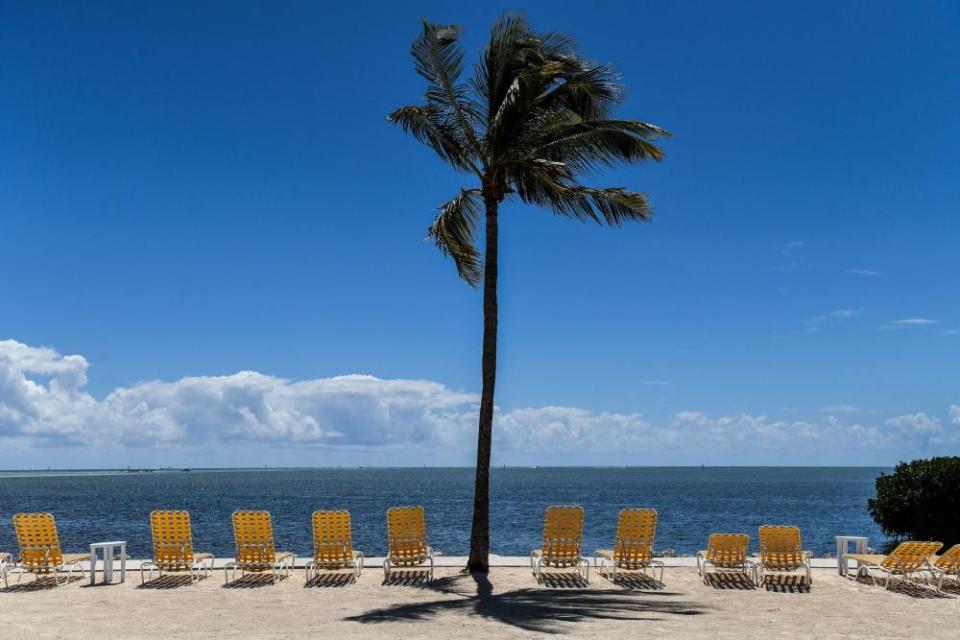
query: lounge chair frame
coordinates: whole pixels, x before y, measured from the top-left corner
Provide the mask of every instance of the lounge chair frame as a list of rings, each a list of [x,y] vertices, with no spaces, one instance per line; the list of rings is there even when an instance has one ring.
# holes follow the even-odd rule
[[[54,517],[51,513],[18,513],[12,518],[20,549],[19,557],[14,564],[11,556],[7,554],[8,561],[2,566],[2,577],[5,589],[9,586],[8,575],[16,571],[18,585],[24,573],[31,573],[38,576],[53,574],[55,586],[60,586],[67,583],[74,571],[83,572],[81,562],[89,557],[87,554],[63,554]],[[59,576],[66,574],[62,583]]]
[[[140,568],[141,584],[154,578],[154,573],[161,577],[166,573],[171,573],[189,571],[192,586],[196,585],[199,580],[208,576],[214,567],[214,554],[193,551],[191,518],[189,512],[177,510],[154,510],[150,515],[151,535],[153,558],[143,562]]]
[[[653,550],[658,516],[656,509],[634,508],[623,508],[619,513],[614,550],[596,549],[594,556],[594,567],[599,575],[609,575],[611,580],[616,580],[617,569],[632,571],[638,571],[645,575],[650,568],[652,578],[656,581],[656,569],[660,570],[660,580],[662,584],[665,565],[661,560],[655,559]]]
[[[14,563],[13,560],[12,555],[6,552],[0,552],[0,577],[4,582],[6,588],[6,577],[8,569],[11,569]]]
[[[802,549],[802,540],[799,528],[788,525],[766,525],[759,527],[758,535],[760,550],[760,560],[754,563],[754,582],[759,585],[763,584],[765,575],[772,573],[779,574],[803,571],[805,585],[809,588],[812,584],[811,565],[812,553]]]
[[[551,506],[546,509],[544,518],[543,547],[532,551],[530,557],[531,571],[539,581],[543,567],[558,568],[574,568],[578,576],[589,584],[589,560],[582,556],[582,542],[584,514],[581,506]]]
[[[254,510],[239,510],[234,512],[232,520],[236,549],[236,558],[224,564],[224,574],[225,584],[234,581],[239,570],[241,577],[247,572],[256,573],[271,572],[272,581],[275,585],[281,577],[289,577],[294,566],[296,557],[294,553],[277,551],[274,540],[271,517],[268,511]]]
[[[434,553],[427,543],[425,513],[422,506],[411,506],[409,507],[391,507],[386,514],[388,547],[387,556],[383,562],[384,580],[389,581],[392,570],[396,567],[419,567],[428,562],[429,580],[433,581],[434,571]]]
[[[931,577],[937,581],[937,590],[942,592],[944,579],[949,576],[953,576],[956,582],[960,583],[960,544],[955,544],[942,555],[938,557],[930,566]]]
[[[352,528],[350,512],[345,510],[325,511],[317,510],[312,515],[312,533],[314,545],[314,556],[305,566],[305,580],[306,584],[319,577],[319,570],[334,570],[351,569],[351,582],[357,581],[363,568],[364,554],[352,548]]]
[[[900,582],[911,581],[913,576],[919,576],[924,585],[928,584],[925,572],[933,573],[933,568],[929,560],[943,545],[939,542],[928,542],[908,541],[899,544],[889,555],[851,554],[846,554],[842,561],[854,560],[858,562],[857,578],[864,576],[871,578],[874,585],[878,584],[876,573],[881,572],[885,573],[884,588],[889,589],[893,578],[900,576]]]
[[[708,569],[712,567],[714,573],[734,573],[746,575],[750,581],[754,583],[753,565],[748,558],[749,538],[748,534],[713,533],[709,536],[707,549],[699,551],[697,555],[697,569],[702,581],[707,582]]]

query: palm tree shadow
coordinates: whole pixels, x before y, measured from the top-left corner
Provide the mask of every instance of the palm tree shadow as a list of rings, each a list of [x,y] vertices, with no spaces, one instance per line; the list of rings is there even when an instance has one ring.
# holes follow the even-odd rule
[[[647,621],[660,619],[664,615],[697,615],[705,613],[705,608],[683,601],[671,601],[667,598],[678,596],[676,592],[656,592],[654,598],[649,598],[650,592],[645,594],[626,592],[620,589],[574,589],[554,590],[538,588],[522,588],[496,594],[487,574],[461,574],[435,579],[428,588],[449,595],[456,595],[460,598],[400,604],[371,610],[344,619],[365,624],[400,621],[415,622],[426,621],[441,613],[474,615],[532,632],[551,633],[564,633],[563,623],[575,623],[593,620]],[[464,584],[468,579],[473,579],[474,585]]]

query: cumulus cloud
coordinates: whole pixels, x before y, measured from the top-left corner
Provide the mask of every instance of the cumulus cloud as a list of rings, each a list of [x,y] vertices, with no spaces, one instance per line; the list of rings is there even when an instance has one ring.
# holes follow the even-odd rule
[[[84,390],[89,364],[85,358],[8,340],[0,342],[0,445],[35,450],[53,447],[99,451],[105,442],[129,452],[168,452],[157,457],[166,460],[175,451],[266,448],[288,452],[327,451],[339,456],[356,454],[361,464],[385,464],[391,451],[421,452],[425,461],[452,460],[468,462],[475,438],[478,395],[428,380],[386,380],[360,374],[296,381],[245,371],[226,376],[195,376],[172,381],[151,381],[118,388],[99,400]],[[498,410],[495,428],[496,451],[505,460],[633,464],[748,461],[809,463],[842,455],[837,451],[864,450],[899,456],[931,444],[960,444],[960,429],[945,430],[937,417],[921,413],[893,417],[878,427],[847,422],[830,415],[814,421],[772,419],[762,415],[713,416],[697,411],[682,411],[656,422],[638,413],[605,412],[562,406]],[[960,425],[960,405],[950,406],[950,421]],[[839,414],[853,407],[825,407]],[[198,459],[214,464],[208,453]]]
[[[938,433],[942,431],[941,421],[938,418],[929,416],[925,413],[918,413],[898,416],[887,420],[886,424],[890,426],[904,431],[918,433]]]
[[[227,376],[188,377],[172,382],[153,381],[116,389],[100,402],[82,390],[89,364],[82,356],[61,356],[52,349],[31,347],[9,340],[0,342],[0,436],[28,437],[42,444],[89,444],[110,439],[129,446],[188,444],[243,441],[292,444],[373,445],[443,443],[453,414],[462,413],[478,400],[475,394],[451,390],[438,382],[420,380],[382,380],[371,376],[351,375],[297,382],[246,371]]]

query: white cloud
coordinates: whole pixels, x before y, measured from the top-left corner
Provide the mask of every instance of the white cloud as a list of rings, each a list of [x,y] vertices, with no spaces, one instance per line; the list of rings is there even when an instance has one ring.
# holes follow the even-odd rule
[[[960,335],[960,329],[949,329],[941,332],[940,335],[945,336],[947,336]]]
[[[911,317],[888,322],[888,323],[880,326],[877,328],[884,331],[905,329],[913,327],[926,327],[932,325],[940,324],[940,321],[932,319],[920,317]]]
[[[817,411],[821,413],[853,413],[862,411],[862,408],[852,405],[843,404],[841,405],[832,405],[819,408]]]
[[[352,375],[296,382],[247,371],[220,377],[188,377],[172,382],[147,382],[116,389],[100,401],[82,391],[88,365],[82,356],[61,356],[51,349],[31,347],[9,340],[0,342],[0,436],[29,438],[36,442],[52,444],[90,444],[113,439],[127,446],[186,445],[241,441],[298,445],[341,445],[442,444],[449,433],[449,414],[462,412],[477,401],[476,394],[454,391],[436,382],[420,380],[383,380],[368,376]]]
[[[888,419],[886,424],[906,432],[911,432],[925,434],[934,433],[938,433],[942,431],[941,423],[938,418],[929,416],[926,413],[920,412],[919,413],[903,415]]]
[[[868,269],[857,269],[848,269],[843,273],[854,275],[865,276],[869,277],[882,275],[882,272],[877,271]]]
[[[225,376],[186,377],[172,382],[150,381],[116,389],[100,400],[84,391],[89,364],[81,355],[63,356],[48,348],[35,348],[10,340],[0,341],[0,445],[53,466],[50,456],[76,450],[88,467],[96,460],[151,459],[159,466],[190,458],[198,464],[226,466],[239,462],[226,452],[247,451],[247,460],[307,464],[470,464],[474,448],[478,395],[428,380],[387,380],[361,375],[294,381],[247,371]],[[712,416],[696,411],[682,411],[658,422],[637,413],[600,412],[574,407],[549,406],[498,411],[495,429],[495,460],[515,464],[601,464],[792,463],[841,462],[849,449],[868,453],[873,461],[892,462],[932,444],[960,445],[960,430],[944,430],[938,418],[922,413],[895,417],[878,427],[844,422],[831,415],[817,421],[777,420],[761,415]],[[950,407],[951,420],[960,425],[960,405]],[[831,413],[842,413],[855,407],[824,407]]]
[[[862,311],[862,309],[839,309],[832,311],[829,315],[834,318],[841,319],[847,319],[859,315]]]

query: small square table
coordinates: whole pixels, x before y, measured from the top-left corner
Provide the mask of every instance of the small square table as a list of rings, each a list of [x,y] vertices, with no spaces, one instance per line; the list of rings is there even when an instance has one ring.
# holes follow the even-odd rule
[[[849,544],[854,542],[855,548],[854,554],[863,554],[867,553],[868,541],[868,537],[858,536],[836,536],[838,572],[839,576],[846,576],[848,572],[848,568],[846,559],[849,549]]]
[[[108,541],[106,542],[99,542],[90,544],[90,585],[95,585],[95,579],[97,560],[97,549],[101,551],[103,558],[104,577],[103,582],[107,584],[112,583],[113,571],[113,562],[115,549],[119,548],[120,562],[120,583],[125,582],[126,558],[127,541]]]

